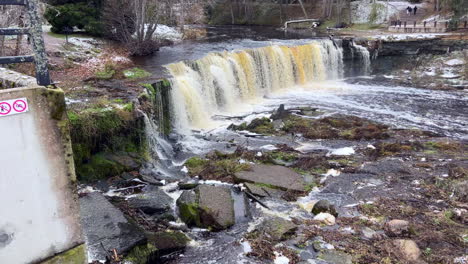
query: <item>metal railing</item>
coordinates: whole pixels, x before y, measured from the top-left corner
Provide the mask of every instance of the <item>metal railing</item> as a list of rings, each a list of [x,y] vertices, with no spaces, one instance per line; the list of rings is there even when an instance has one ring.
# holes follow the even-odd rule
[[[450,27],[450,22],[448,21],[444,21],[442,22],[438,21],[428,22],[430,21],[425,21],[418,23],[415,21],[406,21],[397,20],[389,22],[391,27],[406,28],[445,28],[445,29]],[[468,29],[468,21],[457,21],[452,27],[452,28],[459,29]]]
[[[37,0],[0,0],[0,5],[12,5],[25,6],[30,23],[29,28],[0,28],[0,35],[29,35],[33,46],[34,55],[12,56],[0,57],[0,64],[8,64],[19,63],[34,62],[35,64],[37,84],[45,86],[50,85],[51,83],[48,67],[48,63],[45,49],[44,40],[42,34],[42,25],[39,17]]]

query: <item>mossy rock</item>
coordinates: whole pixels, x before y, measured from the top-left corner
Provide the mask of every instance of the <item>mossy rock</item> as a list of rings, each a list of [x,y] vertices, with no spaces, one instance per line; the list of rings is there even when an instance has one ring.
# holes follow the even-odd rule
[[[228,129],[239,131],[245,130],[256,133],[261,134],[270,135],[275,133],[275,131],[273,123],[269,118],[265,117],[261,118],[259,118],[252,120],[248,125],[247,123],[243,123],[239,125],[235,125],[233,124],[228,127]]]
[[[105,66],[105,67],[103,70],[95,72],[95,76],[97,79],[106,80],[112,79],[116,73],[115,69],[112,68],[114,67],[109,66]]]
[[[297,225],[296,225],[290,221],[280,217],[271,217],[266,219],[262,222],[258,228],[259,232],[266,234],[270,237],[275,241],[279,241],[286,240],[294,234],[297,229]]]
[[[137,166],[149,158],[147,142],[146,141],[144,120],[133,112],[133,107],[114,107],[114,104],[102,105],[95,104],[85,109],[68,111],[68,117],[70,121],[70,133],[72,144],[74,160],[78,178],[81,181],[92,181],[118,175],[124,171],[128,171],[135,170]]]
[[[163,232],[158,232],[148,235],[148,241],[154,246],[158,249],[159,253],[163,255],[167,254],[184,249],[190,240],[185,234],[179,231],[161,231]]]
[[[125,258],[125,260],[132,263],[133,264],[140,264],[155,263],[155,261],[157,261],[159,254],[158,250],[155,246],[150,243],[147,244],[138,246],[134,248],[129,252]]]
[[[222,187],[206,185],[199,185],[193,190],[184,191],[177,201],[177,205],[179,209],[179,213],[182,220],[189,226],[195,226],[203,228],[207,228],[214,231],[222,230],[234,225],[235,220],[234,213],[234,207],[232,197],[229,189]]]
[[[123,71],[124,76],[129,79],[138,79],[145,78],[151,76],[151,73],[148,72],[143,69],[135,67],[135,68],[130,69],[126,70]]]
[[[86,246],[83,244],[59,254],[50,259],[40,263],[43,264],[60,264],[64,263],[71,264],[82,264],[87,263],[87,257]]]

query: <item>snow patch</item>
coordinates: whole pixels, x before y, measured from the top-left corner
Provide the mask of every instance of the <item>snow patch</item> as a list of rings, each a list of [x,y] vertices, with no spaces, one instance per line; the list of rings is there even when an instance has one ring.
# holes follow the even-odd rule
[[[464,63],[464,60],[458,59],[453,59],[446,61],[444,64],[451,66],[459,66],[464,65],[465,61]]]
[[[342,147],[344,148],[335,149],[326,154],[328,155],[326,156],[333,156],[331,155],[340,156],[347,156],[351,155],[355,153],[355,151],[353,147]]]
[[[289,259],[280,253],[279,253],[275,251],[275,253],[274,251],[275,257],[274,264],[289,264]]]

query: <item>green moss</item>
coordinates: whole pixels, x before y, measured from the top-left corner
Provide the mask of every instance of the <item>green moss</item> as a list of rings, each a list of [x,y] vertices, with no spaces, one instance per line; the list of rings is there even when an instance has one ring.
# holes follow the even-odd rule
[[[269,118],[265,117],[263,118],[259,118],[252,120],[250,124],[243,123],[237,126],[232,124],[229,128],[229,129],[238,131],[247,130],[255,133],[267,135],[274,134],[275,130],[273,124]]]
[[[267,188],[274,189],[279,189],[279,187],[269,184],[263,183],[253,183],[255,186]]]
[[[268,158],[270,158],[274,160],[281,160],[287,162],[292,162],[298,159],[297,154],[293,153],[284,152],[278,151],[272,151],[274,152],[269,152],[266,154]]]
[[[64,264],[62,263],[71,264],[80,264],[87,263],[86,252],[86,247],[83,243],[83,245],[78,246],[55,256],[52,258],[43,262],[40,263],[42,264]]]
[[[182,203],[178,205],[179,209],[179,213],[181,218],[183,222],[190,226],[197,226],[201,227],[202,226],[199,212],[200,212],[198,203]]]
[[[100,71],[95,72],[95,77],[98,79],[106,80],[111,79],[113,78],[116,72],[113,66],[111,65],[106,65],[104,69]]]
[[[198,157],[192,157],[185,162],[185,166],[187,166],[189,168],[193,168],[205,165],[208,161],[202,158]]]
[[[453,142],[439,142],[441,141],[436,142],[432,141],[429,141],[424,144],[425,149],[430,150],[452,151],[456,151],[460,149],[461,147],[459,143]]]
[[[81,181],[85,182],[89,182],[110,177],[118,175],[125,171],[124,167],[116,162],[108,159],[101,153],[93,155],[89,161],[85,163],[81,164],[77,168],[77,172],[79,176]]]
[[[309,192],[313,190],[314,187],[318,187],[318,184],[316,183],[310,183],[306,185],[305,188],[305,192],[309,193]]]
[[[128,103],[124,105],[123,108],[124,111],[131,112],[134,110],[134,104],[132,103]]]
[[[147,244],[138,246],[132,249],[128,255],[126,256],[125,260],[132,263],[133,264],[141,264],[154,263],[151,261],[155,261],[157,252],[157,248],[153,245],[149,243]]]
[[[144,121],[140,118],[135,118],[132,112],[133,110],[129,103],[128,107],[121,108],[110,106],[92,105],[90,108],[79,111],[69,111],[68,115],[71,125],[71,138],[73,145],[73,154],[77,173],[80,180],[86,181],[95,180],[115,175],[125,169],[118,166],[114,169],[112,161],[106,161],[104,157],[114,153],[122,153],[130,156],[135,160],[142,161],[149,158],[147,144],[144,129]]]
[[[145,78],[151,76],[151,73],[148,72],[140,68],[135,68],[137,67],[130,69],[124,71],[123,73],[126,78],[131,79],[138,79]]]

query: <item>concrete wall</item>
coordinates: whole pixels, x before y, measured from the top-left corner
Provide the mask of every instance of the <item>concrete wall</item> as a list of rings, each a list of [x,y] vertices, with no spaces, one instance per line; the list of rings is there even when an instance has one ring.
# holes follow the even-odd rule
[[[75,189],[75,175],[63,92],[58,89],[49,89],[37,86],[33,87],[0,90],[0,101],[18,98],[27,98],[29,105],[29,112],[0,117],[0,263],[16,264],[35,263],[47,260],[53,263],[65,263],[61,261],[55,262],[58,253],[69,251],[61,255],[72,256],[66,263],[83,263],[86,258],[82,245],[83,241],[79,218],[79,211]]]

